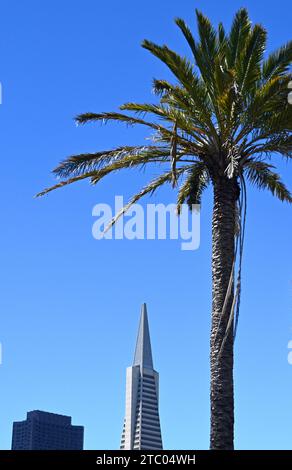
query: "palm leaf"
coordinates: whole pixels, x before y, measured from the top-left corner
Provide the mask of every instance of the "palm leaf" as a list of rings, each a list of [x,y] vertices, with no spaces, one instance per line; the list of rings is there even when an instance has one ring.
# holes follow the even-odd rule
[[[251,28],[251,24],[248,13],[246,9],[242,8],[235,15],[229,36],[227,55],[228,66],[230,69],[234,68],[238,61],[246,44],[246,41],[250,33]]]
[[[279,175],[271,170],[275,167],[264,162],[256,161],[248,161],[245,165],[245,172],[249,181],[256,185],[260,189],[268,189],[271,193],[282,201],[292,203],[292,195],[285,185],[281,180]]]
[[[175,21],[175,22],[182,32],[195,58],[196,54],[196,43],[193,35],[190,29],[187,25],[184,20],[180,18],[176,18]]]
[[[155,56],[167,65],[167,66],[172,72],[178,80],[191,94],[195,92],[199,84],[199,80],[195,73],[194,69],[190,61],[170,49],[166,46],[160,46],[148,40],[143,40],[142,47],[148,50]]]
[[[292,59],[292,41],[287,42],[287,43],[271,54],[269,56],[263,63],[262,68],[262,78],[266,81],[270,80],[275,77],[282,76],[287,73],[291,65]]]
[[[140,192],[133,196],[130,200],[112,219],[103,232],[106,233],[118,220],[121,217],[127,212],[132,205],[136,203],[146,195],[148,194],[152,194],[160,187],[166,183],[170,183],[172,180],[172,172],[166,172],[153,180],[144,187]],[[184,172],[188,170],[189,166],[177,170],[177,177],[181,176]]]
[[[237,80],[241,93],[248,93],[252,91],[256,88],[257,82],[261,77],[261,64],[266,45],[266,40],[267,34],[265,29],[259,25],[255,25],[246,42],[246,47],[240,56],[240,60],[236,68],[237,72]]]
[[[127,124],[132,125],[138,124],[147,126],[158,130],[158,126],[154,123],[148,122],[141,119],[136,118],[132,116],[128,116],[124,114],[115,112],[93,113],[88,112],[83,114],[78,115],[75,119],[78,124],[83,124],[94,121],[101,121],[102,123],[106,123],[109,121],[123,122]]]
[[[169,154],[169,150],[166,148],[154,146],[125,146],[123,147],[119,147],[115,149],[107,151],[103,151],[91,154],[83,154],[70,156],[59,164],[53,171],[55,175],[61,178],[66,178],[72,176],[77,176],[85,172],[97,170],[106,164],[112,164],[118,161],[122,161],[126,158],[133,157],[140,157],[143,159],[147,158],[152,159],[157,159],[165,157]]]
[[[180,215],[182,204],[187,203],[190,209],[192,209],[192,205],[196,205],[201,204],[201,199],[203,192],[207,187],[209,182],[209,178],[208,171],[206,167],[203,163],[196,163],[192,168],[187,171],[187,176],[185,180],[181,186],[178,193],[177,202],[177,211]]]
[[[92,172],[87,172],[83,174],[66,180],[56,184],[48,188],[46,188],[42,191],[38,193],[37,193],[35,197],[41,197],[47,194],[52,191],[71,184],[85,179],[89,179],[93,177],[94,176],[96,172],[94,171]]]

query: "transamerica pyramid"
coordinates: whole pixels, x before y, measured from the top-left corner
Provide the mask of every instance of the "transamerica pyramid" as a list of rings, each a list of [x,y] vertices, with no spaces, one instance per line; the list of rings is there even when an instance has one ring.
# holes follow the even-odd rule
[[[133,365],[127,368],[126,379],[126,406],[125,417],[120,449],[129,450],[158,450],[162,449],[162,442],[158,404],[159,398],[159,374],[154,370],[151,347],[146,304],[142,304],[142,308]]]

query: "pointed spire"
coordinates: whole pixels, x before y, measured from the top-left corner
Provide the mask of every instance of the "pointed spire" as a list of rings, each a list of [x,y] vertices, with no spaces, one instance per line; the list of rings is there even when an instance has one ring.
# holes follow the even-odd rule
[[[139,365],[146,368],[153,369],[153,364],[151,346],[148,321],[147,310],[145,302],[142,306],[141,313],[139,328],[136,346],[134,359],[133,366]]]

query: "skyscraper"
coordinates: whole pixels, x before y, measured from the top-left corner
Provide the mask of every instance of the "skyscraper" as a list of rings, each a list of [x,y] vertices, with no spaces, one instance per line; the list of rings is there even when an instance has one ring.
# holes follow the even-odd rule
[[[147,304],[143,304],[142,308],[134,359],[133,366],[127,368],[126,381],[126,407],[124,424],[120,448],[127,450],[147,450],[149,449],[158,450],[162,449],[162,442],[158,404],[159,398],[159,374],[154,370],[153,365],[151,346],[146,305]]]
[[[13,423],[12,450],[83,450],[83,440],[84,430],[83,426],[75,426],[71,425],[71,417],[36,410],[27,413],[27,420]]]

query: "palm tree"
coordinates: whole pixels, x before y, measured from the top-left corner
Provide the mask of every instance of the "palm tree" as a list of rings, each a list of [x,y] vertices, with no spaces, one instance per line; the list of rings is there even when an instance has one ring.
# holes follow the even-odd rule
[[[143,167],[147,164],[158,165],[161,170],[160,174],[130,200],[123,210],[112,220],[111,225],[134,203],[147,194],[151,194],[166,183],[171,183],[177,191],[178,214],[183,203],[187,203],[192,210],[192,204],[200,204],[203,192],[209,184],[213,186],[214,200],[212,226],[212,314],[210,362],[211,366],[211,426],[210,449],[233,449],[234,435],[233,353],[235,332],[239,310],[241,258],[243,245],[246,204],[246,180],[261,189],[266,189],[282,201],[292,202],[292,196],[280,178],[270,158],[279,154],[289,160],[292,156],[292,107],[287,103],[288,83],[291,78],[289,71],[292,58],[292,40],[264,59],[267,36],[266,30],[259,24],[252,25],[246,9],[240,9],[235,15],[230,31],[226,33],[221,22],[216,30],[205,15],[197,11],[198,40],[195,39],[190,29],[182,19],[175,20],[190,47],[191,59],[181,56],[165,45],[159,46],[145,39],[142,46],[163,62],[174,75],[174,84],[164,80],[154,80],[153,87],[157,97],[155,104],[126,103],[120,107],[120,112],[88,113],[77,116],[76,120],[79,125],[94,121],[110,121],[146,126],[151,132],[152,145],[140,146],[125,146],[95,153],[69,156],[52,171],[62,181],[38,194],[43,195],[55,189],[87,178],[94,185],[107,175],[122,169]]]

